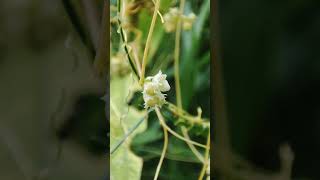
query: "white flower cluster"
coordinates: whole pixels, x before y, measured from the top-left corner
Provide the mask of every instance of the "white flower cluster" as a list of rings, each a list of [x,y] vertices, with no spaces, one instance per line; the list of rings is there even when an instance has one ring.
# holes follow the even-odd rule
[[[143,96],[145,109],[150,108],[157,106],[161,107],[165,102],[165,97],[167,95],[162,93],[170,90],[170,86],[167,80],[166,79],[167,75],[162,73],[160,70],[155,76],[146,78],[146,82],[144,83]]]
[[[164,27],[166,32],[173,32],[176,28],[178,20],[180,17],[180,13],[178,8],[170,8],[169,12],[164,15]],[[191,13],[187,16],[183,15],[181,16],[182,24],[182,28],[185,30],[190,30],[192,27],[194,20],[195,22],[196,16],[194,13]]]

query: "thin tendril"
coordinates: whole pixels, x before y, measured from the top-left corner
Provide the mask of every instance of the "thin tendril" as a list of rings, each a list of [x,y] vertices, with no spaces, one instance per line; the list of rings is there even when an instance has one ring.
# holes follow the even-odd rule
[[[180,10],[180,16],[178,19],[175,37],[175,41],[174,58],[174,66],[175,72],[174,72],[176,91],[178,111],[178,114],[180,114],[180,109],[182,109],[182,103],[181,92],[180,79],[179,60],[180,50],[181,30],[182,23],[181,19],[184,9],[185,4],[185,0],[181,0],[180,3],[180,7],[179,12]],[[204,162],[204,159],[200,153],[194,146],[194,145],[188,142],[186,142],[190,149],[201,162]],[[183,125],[181,128],[182,133],[184,137],[185,138],[191,141],[186,129]]]
[[[162,23],[164,23],[164,20],[162,15],[159,10],[157,12],[160,18]],[[156,4],[154,0],[151,1],[155,4],[154,5]]]
[[[174,59],[174,68],[175,72],[174,73],[176,90],[177,102],[177,106],[180,108],[182,108],[181,91],[180,83],[179,68],[179,63],[180,45],[181,25],[181,16],[183,13],[184,6],[185,2],[185,0],[181,0],[180,3],[180,16],[178,19],[176,31],[175,38],[175,42]]]
[[[204,163],[204,161],[205,161],[203,156],[201,154],[195,147],[194,145],[189,143],[190,142],[186,142],[190,149],[195,155],[199,160],[200,162]],[[191,140],[187,132],[187,130],[183,125],[181,128],[183,134],[186,139]]]
[[[205,174],[206,169],[207,169],[209,158],[210,141],[210,131],[208,134],[207,143],[206,147],[207,147],[205,155],[205,162],[203,163],[203,167],[202,169],[199,177],[198,180],[202,180]]]
[[[164,127],[173,135],[182,140],[186,142],[188,142],[192,144],[206,149],[207,147],[204,145],[197,142],[195,142],[191,140],[189,140],[183,137],[174,131],[169,127],[168,126],[165,122],[163,117],[161,113],[159,113],[159,120],[162,121]]]
[[[158,115],[161,115],[160,112],[159,108],[157,106],[155,109],[156,112],[161,125],[162,125],[163,130],[164,134],[164,144],[160,159],[157,167],[155,177],[154,175],[154,180],[158,180],[157,179],[159,175],[160,170],[165,156],[168,144],[168,132],[166,128],[163,123],[164,122],[159,119],[162,118]]]

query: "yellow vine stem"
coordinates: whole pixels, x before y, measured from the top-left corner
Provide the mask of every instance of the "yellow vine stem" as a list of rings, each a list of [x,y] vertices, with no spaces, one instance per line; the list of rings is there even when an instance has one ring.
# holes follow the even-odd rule
[[[187,146],[188,145],[190,149],[195,155],[199,160],[199,161],[203,163],[205,162],[204,158],[201,154],[195,147],[195,146],[187,142]],[[181,128],[183,134],[185,138],[190,140],[190,138],[187,132],[187,130],[183,125]]]
[[[205,154],[205,163],[204,161],[203,166],[200,174],[198,180],[203,180],[203,178],[205,174],[208,164],[209,158],[210,142],[210,131],[209,131],[207,140],[207,144],[206,146],[207,148]]]
[[[173,135],[177,137],[179,139],[194,145],[207,149],[206,145],[204,145],[200,143],[190,140],[187,139],[183,137],[177,133],[169,127],[168,126],[165,122],[163,117],[161,113],[160,112],[159,110],[159,114],[156,110],[159,119],[164,127]],[[157,111],[157,108],[156,109]]]
[[[174,73],[176,90],[177,102],[177,106],[180,108],[182,108],[181,91],[180,84],[179,67],[179,63],[180,45],[181,27],[182,21],[181,23],[181,19],[183,12],[184,8],[185,0],[181,0],[180,3],[179,17],[178,20],[176,29],[175,40],[174,58]]]
[[[182,20],[181,18],[184,12],[185,0],[181,0],[180,3],[179,16],[176,29],[175,40],[174,59],[174,67],[175,71],[174,73],[176,90],[177,102],[178,110],[178,114],[180,114],[180,109],[182,109],[181,87],[180,84],[180,69],[179,71],[180,48],[181,32]],[[194,145],[188,142],[186,142],[190,149],[201,162],[204,162],[204,160],[201,154],[194,146]],[[185,139],[191,140],[189,136],[185,127],[183,126],[182,125],[181,130],[183,135]]]
[[[168,144],[168,132],[163,123],[164,122],[160,120],[162,117],[160,111],[158,107],[155,108],[160,124],[162,125],[162,126],[164,134],[164,144],[163,148],[159,162],[157,166],[156,173],[154,177],[154,180],[158,180],[157,179],[159,175],[160,170],[164,159]]]
[[[139,85],[143,85],[144,81],[145,74],[145,70],[147,62],[147,55],[150,47],[151,41],[151,39],[155,25],[157,17],[157,13],[159,9],[160,5],[160,0],[157,0],[156,2],[154,11],[151,23],[149,30],[148,36],[147,37],[146,44],[143,55],[142,64],[140,79],[139,83],[141,84]]]
[[[196,124],[206,126],[209,128],[210,125],[209,120],[201,118],[202,117],[194,116],[190,115],[190,114],[181,108],[179,108],[173,104],[169,102],[165,102],[168,104],[168,110],[170,111],[181,118],[185,119],[185,120],[189,121],[190,124]]]
[[[159,10],[157,12],[160,18],[162,23],[164,23],[164,20],[162,15]],[[154,0],[152,0],[154,4],[156,4]]]

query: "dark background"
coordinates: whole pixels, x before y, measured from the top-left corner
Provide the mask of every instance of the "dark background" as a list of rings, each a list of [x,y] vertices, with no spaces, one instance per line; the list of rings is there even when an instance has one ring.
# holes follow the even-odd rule
[[[96,76],[92,67],[93,58],[91,53],[81,39],[71,22],[61,1],[43,0],[1,0],[0,5],[0,139],[0,180],[45,179],[60,180],[80,179],[78,180],[101,179],[108,169],[106,153],[107,149],[106,134],[105,102],[101,99],[106,88],[105,82]],[[78,12],[82,12],[82,1],[77,1]],[[82,18],[82,24],[87,25],[86,18]]]
[[[220,37],[220,52],[225,88],[225,93],[231,137],[232,146],[235,151],[247,159],[253,162],[256,166],[270,170],[279,170],[279,145],[288,142],[296,155],[293,167],[293,178],[304,178],[319,179],[320,139],[320,55],[319,51],[320,31],[320,1],[312,0],[281,1],[277,0],[224,0],[218,2],[218,16]]]

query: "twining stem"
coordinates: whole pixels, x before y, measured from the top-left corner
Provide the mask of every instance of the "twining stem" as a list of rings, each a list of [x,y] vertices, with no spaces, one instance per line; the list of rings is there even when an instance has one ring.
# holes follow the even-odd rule
[[[176,93],[177,111],[178,114],[181,114],[182,104],[181,92],[180,79],[180,72],[179,67],[180,51],[181,31],[182,22],[181,18],[183,13],[184,12],[185,0],[181,0],[179,5],[180,7],[179,12],[180,18],[179,16],[176,29],[175,40],[174,59],[174,69],[175,87]],[[187,144],[191,150],[195,155],[201,162],[204,162],[203,158],[201,154],[194,146],[194,145],[187,142]],[[181,129],[183,135],[185,139],[191,140],[184,126],[182,126]]]
[[[141,84],[139,85],[143,85],[145,76],[145,70],[147,62],[147,55],[151,44],[151,40],[152,36],[156,21],[157,17],[157,13],[159,10],[160,4],[160,0],[157,0],[156,2],[154,11],[151,23],[149,30],[148,36],[147,37],[146,44],[143,55],[142,64],[140,79],[139,83]]]
[[[162,15],[159,10],[157,12],[160,18],[162,23],[164,23],[164,19],[163,19]],[[153,0],[152,0],[155,6],[156,2]]]
[[[180,84],[179,65],[180,44],[181,28],[181,23],[182,25],[181,19],[183,12],[184,8],[185,0],[181,0],[180,3],[179,17],[178,20],[176,29],[175,40],[174,59],[174,73],[176,90],[176,94],[177,106],[180,108],[182,108],[181,91]]]
[[[210,142],[210,133],[209,131],[208,135],[206,147],[207,147],[205,154],[205,163],[204,161],[203,166],[199,177],[198,180],[203,180],[203,178],[205,174],[208,164],[209,160],[209,156]]]
[[[159,175],[160,170],[164,159],[168,144],[168,132],[163,123],[164,122],[159,119],[162,117],[158,115],[161,115],[160,111],[158,107],[155,108],[155,109],[158,116],[159,121],[162,126],[164,134],[164,144],[160,159],[157,167],[155,177],[154,175],[154,180],[158,180],[157,179]]]
[[[165,122],[163,117],[161,113],[160,114],[160,110],[158,114],[157,112],[158,117],[162,124],[171,134],[175,136],[179,139],[184,140],[182,141],[189,142],[191,144],[201,147],[206,149],[207,147],[204,145],[194,141],[190,140],[187,139],[183,137],[170,128]]]
[[[192,124],[200,124],[206,127],[207,123],[209,128],[209,120],[201,118],[201,117],[196,116],[196,117],[191,115],[187,112],[181,108],[180,108],[173,104],[169,102],[167,102],[168,106],[169,107],[163,106],[173,113],[181,118],[182,118],[188,121]]]
[[[195,147],[195,146],[187,142],[187,146],[188,145],[190,149],[195,155],[199,160],[199,161],[203,163],[205,162],[204,158],[201,154]],[[190,140],[190,138],[187,132],[187,130],[183,125],[181,128],[183,134],[185,138]]]

